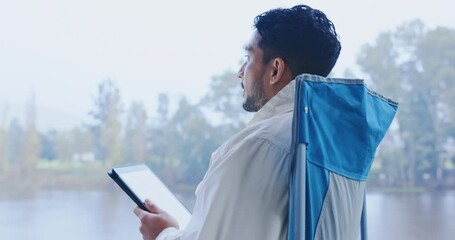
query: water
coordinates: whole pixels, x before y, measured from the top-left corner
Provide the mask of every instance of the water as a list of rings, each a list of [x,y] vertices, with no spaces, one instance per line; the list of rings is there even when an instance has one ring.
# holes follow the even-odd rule
[[[41,191],[23,194],[0,192],[0,239],[23,240],[33,239],[38,240],[83,240],[87,239],[102,240],[138,240],[142,238],[138,231],[139,223],[132,211],[136,205],[120,191],[108,191]],[[455,191],[433,194],[427,193],[419,194],[371,193],[367,195],[368,221],[369,240],[390,239],[412,239],[416,240],[431,239],[452,239],[455,234]]]
[[[367,195],[368,224],[369,240],[391,239],[438,240],[455,239],[455,191],[445,191],[447,192],[412,194],[386,193],[373,193]]]
[[[143,239],[138,231],[139,226],[138,221],[133,213],[134,205],[132,201],[118,194],[111,194],[104,192],[76,192],[54,191],[42,191],[23,196],[16,196],[13,198],[4,198],[0,200],[0,239],[17,240],[35,239],[36,240],[83,240],[87,239],[100,240]]]

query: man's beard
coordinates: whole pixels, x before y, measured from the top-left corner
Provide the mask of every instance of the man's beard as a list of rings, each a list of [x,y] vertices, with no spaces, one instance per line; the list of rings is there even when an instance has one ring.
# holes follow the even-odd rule
[[[268,101],[265,96],[265,93],[263,89],[262,81],[258,80],[257,81],[253,81],[253,95],[251,96],[245,96],[245,102],[244,100],[243,106],[244,110],[248,112],[256,112],[262,108],[267,102]],[[242,89],[243,87],[243,81],[242,83]]]

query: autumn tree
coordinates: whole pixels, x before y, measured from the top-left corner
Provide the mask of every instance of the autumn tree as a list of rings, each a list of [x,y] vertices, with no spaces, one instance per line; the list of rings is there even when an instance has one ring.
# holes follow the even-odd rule
[[[35,168],[39,160],[40,156],[40,151],[41,145],[40,136],[37,129],[37,121],[36,98],[33,91],[27,103],[25,111],[25,129],[23,141],[24,146],[23,157],[24,159],[23,164],[26,169],[31,169]]]

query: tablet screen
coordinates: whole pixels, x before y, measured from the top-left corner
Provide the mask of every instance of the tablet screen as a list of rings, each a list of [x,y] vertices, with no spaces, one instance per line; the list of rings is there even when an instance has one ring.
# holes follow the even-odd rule
[[[143,203],[147,197],[148,198],[162,209],[170,214],[179,222],[180,228],[184,228],[187,224],[191,216],[190,212],[187,209],[150,169],[145,165],[139,165],[135,166],[118,168],[114,169],[119,176],[123,181],[136,195]]]

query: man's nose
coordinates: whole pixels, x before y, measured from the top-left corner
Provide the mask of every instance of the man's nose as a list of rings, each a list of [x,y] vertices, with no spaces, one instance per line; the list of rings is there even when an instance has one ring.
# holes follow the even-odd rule
[[[241,79],[243,79],[244,71],[244,65],[242,65],[237,74],[237,77]]]

